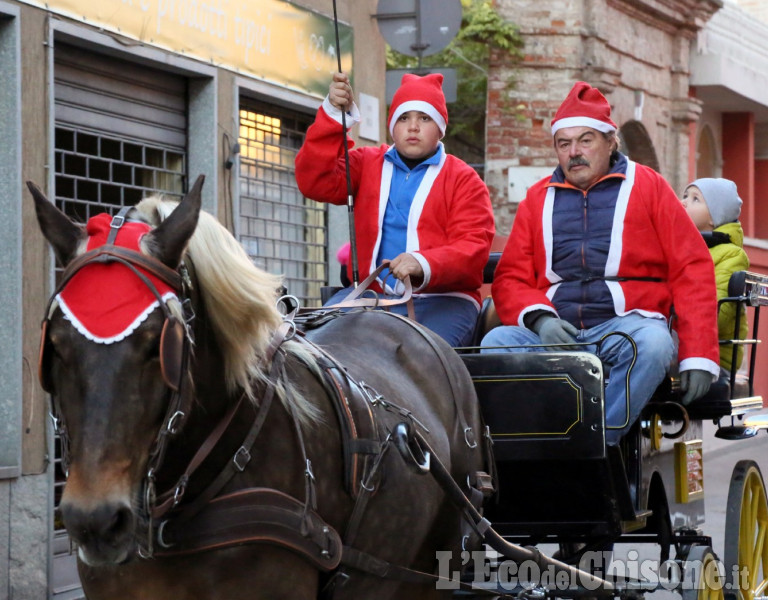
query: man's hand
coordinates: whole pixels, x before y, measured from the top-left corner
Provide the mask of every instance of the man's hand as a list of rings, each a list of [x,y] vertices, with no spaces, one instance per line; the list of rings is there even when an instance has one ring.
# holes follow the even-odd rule
[[[707,371],[694,369],[683,371],[680,376],[680,387],[685,393],[682,399],[682,404],[687,405],[694,400],[701,397],[709,390],[712,380],[712,374]]]
[[[542,343],[547,344],[570,344],[575,343],[575,336],[578,335],[578,330],[575,326],[568,322],[550,315],[545,315],[538,318],[533,325],[532,329],[541,339]]]
[[[353,93],[347,74],[337,72],[333,74],[332,84],[330,84],[328,97],[331,104],[335,107],[345,112],[350,110],[354,101]]]

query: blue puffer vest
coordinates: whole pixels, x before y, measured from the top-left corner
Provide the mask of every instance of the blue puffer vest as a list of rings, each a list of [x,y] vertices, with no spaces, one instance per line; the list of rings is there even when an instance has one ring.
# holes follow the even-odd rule
[[[616,316],[613,301],[607,285],[603,279],[611,240],[611,234],[618,191],[625,178],[620,176],[626,173],[627,158],[618,152],[618,158],[612,166],[609,174],[585,191],[570,187],[559,187],[558,183],[567,185],[561,167],[557,167],[550,182],[557,187],[554,201],[552,226],[553,238],[552,269],[564,280],[559,286],[552,300],[559,316],[581,329],[590,328]]]

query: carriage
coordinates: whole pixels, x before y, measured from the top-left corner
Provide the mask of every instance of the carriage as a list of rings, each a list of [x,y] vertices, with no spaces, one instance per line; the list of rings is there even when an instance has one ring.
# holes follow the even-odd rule
[[[760,307],[768,304],[768,276],[749,272],[733,273],[727,296],[719,302],[748,307],[753,337],[739,341],[738,329],[745,312],[738,312],[734,337],[720,343],[733,349],[734,367],[713,383],[707,395],[683,407],[675,369],[650,400],[638,420],[618,446],[604,444],[604,370],[596,355],[567,347],[555,352],[477,354],[470,350],[462,356],[473,378],[484,417],[492,434],[498,477],[497,499],[486,504],[484,514],[502,536],[523,545],[552,544],[559,559],[610,579],[615,594],[626,597],[662,589],[680,592],[685,599],[725,597],[741,600],[763,597],[768,583],[768,548],[764,538],[768,520],[765,488],[759,467],[753,460],[741,460],[734,468],[729,488],[724,556],[716,557],[710,537],[704,533],[703,422],[714,421],[717,437],[732,440],[748,439],[767,427],[762,398],[753,392]],[[567,578],[536,582],[499,569],[503,557],[489,563],[481,578],[470,572],[465,578],[484,591],[495,590],[502,594],[570,596],[595,595],[588,585]],[[610,569],[611,548],[619,544],[658,544],[658,558],[643,570],[639,561]],[[475,340],[495,322],[491,303],[485,300]],[[751,348],[745,372],[737,372],[735,359],[738,346]],[[473,597],[472,592],[457,592],[458,597]]]
[[[732,573],[746,572],[746,583],[722,587],[710,539],[703,533],[702,420],[717,420],[723,437],[745,438],[766,427],[754,414],[763,404],[753,393],[754,349],[746,381],[734,371],[694,405],[682,407],[674,376],[657,393],[619,447],[604,445],[604,368],[592,354],[567,348],[557,352],[479,355],[474,349],[454,350],[405,319],[378,311],[312,311],[303,316],[287,307],[283,316],[272,306],[277,279],[256,271],[225,229],[200,222],[200,178],[177,209],[155,200],[142,209],[102,220],[87,230],[71,223],[31,184],[40,225],[66,269],[45,313],[41,342],[40,371],[42,386],[51,393],[69,479],[61,502],[65,525],[78,546],[80,575],[89,598],[212,598],[412,598],[615,595],[629,597],[658,588],[661,578],[609,577],[603,564],[589,564],[595,551],[603,556],[615,543],[649,541],[659,544],[666,587],[702,597],[724,592],[736,600],[763,597],[768,570],[768,546],[764,545],[768,508],[761,472],[751,460],[738,463],[731,486],[725,563]],[[90,330],[107,303],[125,304],[125,292],[140,289],[149,308],[105,342]],[[756,338],[759,308],[768,302],[768,277],[744,272],[734,279],[729,301],[749,306]],[[80,272],[98,273],[116,263],[123,271],[105,287],[94,274],[83,284]],[[139,225],[125,248],[120,241],[127,216]],[[487,304],[478,323],[478,335],[494,320]],[[534,546],[557,543],[556,556],[548,557]],[[498,560],[489,558],[484,543],[502,554]],[[756,339],[728,343],[755,345]]]

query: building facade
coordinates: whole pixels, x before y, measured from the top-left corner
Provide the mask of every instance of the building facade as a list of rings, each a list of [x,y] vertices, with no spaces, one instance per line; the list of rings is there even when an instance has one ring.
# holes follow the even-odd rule
[[[33,204],[23,182],[35,181],[56,205],[81,223],[98,212],[115,211],[153,192],[179,197],[199,174],[205,174],[204,207],[235,233],[258,266],[284,274],[288,290],[307,304],[319,301],[320,287],[339,274],[329,275],[329,254],[333,256],[347,225],[326,208],[300,196],[293,175],[294,157],[324,95],[340,55],[343,69],[352,73],[357,94],[373,105],[372,115],[384,114],[376,99],[384,97],[384,44],[373,18],[376,0],[338,2],[340,46],[336,44],[331,1],[233,0],[218,2],[143,0],[50,0],[45,2],[0,0],[0,133],[4,142],[0,148],[0,262],[0,337],[0,569],[0,599],[82,598],[72,553],[56,509],[63,485],[58,446],[48,416],[47,398],[36,380],[39,324],[46,301],[56,281],[57,267],[37,226]],[[368,143],[378,143],[383,124],[373,116],[363,130]]]
[[[549,173],[557,165],[551,142],[550,120],[575,81],[584,80],[598,87],[611,102],[613,119],[620,125],[620,132],[630,156],[657,168],[676,190],[688,180],[688,131],[701,112],[701,103],[689,96],[690,47],[698,32],[721,5],[721,0],[638,1],[610,0],[578,0],[567,2],[531,0],[496,0],[497,10],[507,19],[517,24],[525,41],[524,56],[519,65],[511,65],[503,54],[493,55],[489,82],[487,126],[486,180],[491,189],[499,231],[509,231],[518,202],[524,197],[526,186]]]
[[[501,53],[493,54],[490,72],[487,123],[486,181],[491,191],[499,234],[509,233],[517,207],[530,184],[551,173],[557,164],[552,145],[549,121],[575,81],[583,80],[598,87],[611,103],[613,120],[618,124],[623,149],[630,157],[659,171],[680,195],[688,183],[700,176],[725,177],[735,180],[744,203],[741,218],[746,237],[745,246],[754,271],[768,272],[768,206],[763,193],[768,177],[768,4],[759,0],[578,0],[563,2],[549,0],[496,0],[495,5],[502,15],[519,26],[525,42],[523,60],[515,66]],[[757,391],[768,395],[768,373],[758,371]],[[768,337],[768,326],[761,324],[761,339]]]

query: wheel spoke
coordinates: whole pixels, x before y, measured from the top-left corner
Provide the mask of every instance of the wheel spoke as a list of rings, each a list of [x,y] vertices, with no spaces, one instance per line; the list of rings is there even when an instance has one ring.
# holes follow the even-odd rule
[[[753,590],[757,588],[758,577],[763,560],[763,553],[765,533],[765,528],[757,522],[758,528],[757,538],[755,542],[754,551],[750,565],[750,582],[751,580]]]

